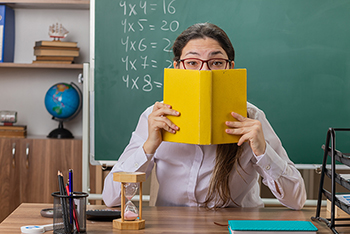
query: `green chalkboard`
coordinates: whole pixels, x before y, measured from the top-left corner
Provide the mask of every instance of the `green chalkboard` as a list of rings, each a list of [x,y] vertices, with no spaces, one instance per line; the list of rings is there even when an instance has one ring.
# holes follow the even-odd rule
[[[199,22],[211,22],[223,28],[229,36],[236,50],[236,68],[246,68],[248,75],[248,100],[263,110],[274,129],[280,138],[290,157],[296,164],[319,164],[323,161],[321,145],[325,142],[326,132],[329,127],[349,127],[350,117],[350,69],[350,1],[346,0],[214,0],[99,0],[94,3],[95,20],[94,25],[95,46],[94,51],[94,108],[93,136],[95,160],[117,160],[128,142],[142,112],[156,101],[162,100],[163,69],[172,65],[171,46],[176,36],[189,26]],[[346,141],[339,141],[340,145],[346,145]]]

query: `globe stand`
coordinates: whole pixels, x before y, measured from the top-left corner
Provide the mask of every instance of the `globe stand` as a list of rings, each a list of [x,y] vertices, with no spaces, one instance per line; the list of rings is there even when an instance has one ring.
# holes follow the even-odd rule
[[[74,137],[71,132],[63,127],[63,121],[59,121],[59,125],[58,128],[55,129],[51,131],[47,137],[50,138],[62,138],[60,139],[69,138],[74,138]]]
[[[47,137],[50,138],[63,139],[68,138],[74,138],[73,134],[68,130],[63,127],[63,122],[71,120],[77,116],[81,109],[82,105],[82,95],[81,91],[77,85],[72,82],[71,81],[70,85],[65,83],[58,83],[52,86],[47,92],[45,96],[45,106],[48,112],[52,115],[52,119],[59,122],[58,128],[55,129],[50,132]]]

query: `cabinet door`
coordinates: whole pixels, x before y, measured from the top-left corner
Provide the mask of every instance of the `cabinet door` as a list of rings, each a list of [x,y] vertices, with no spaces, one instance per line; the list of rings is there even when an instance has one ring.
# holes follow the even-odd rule
[[[62,172],[66,183],[68,179],[68,170],[73,168],[74,175],[73,179],[74,191],[81,191],[82,187],[82,141],[75,139],[27,139],[24,143],[24,150],[23,154],[24,160],[22,160],[21,185],[22,202],[52,203],[54,198],[50,195],[54,192],[59,191],[57,174],[59,170]]]
[[[0,138],[0,222],[12,212],[20,203],[19,183],[20,179],[19,160],[20,144],[17,139],[5,138]]]

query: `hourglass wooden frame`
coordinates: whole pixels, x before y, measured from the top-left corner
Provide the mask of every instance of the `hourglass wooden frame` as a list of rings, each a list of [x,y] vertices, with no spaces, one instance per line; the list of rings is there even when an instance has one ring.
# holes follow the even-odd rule
[[[118,173],[113,173],[113,180],[119,182],[121,182],[121,217],[122,218],[113,220],[113,227],[119,229],[128,229],[135,230],[144,229],[145,227],[145,220],[142,219],[142,182],[146,181],[146,175],[145,173],[137,172],[116,172]],[[134,221],[130,221],[124,220],[125,204],[124,184],[126,184],[127,183],[139,183],[139,197],[140,195],[139,204],[139,215],[138,219]]]

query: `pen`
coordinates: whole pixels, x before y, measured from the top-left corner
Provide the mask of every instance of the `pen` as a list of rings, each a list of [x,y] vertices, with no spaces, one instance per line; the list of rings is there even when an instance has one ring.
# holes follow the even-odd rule
[[[80,232],[80,228],[79,225],[76,211],[74,201],[73,203],[73,217],[77,231]],[[67,183],[66,188],[66,190],[69,195],[70,193],[69,186]]]
[[[73,188],[73,169],[69,169],[69,188],[70,194],[69,194],[70,196],[73,195],[73,191],[74,193]]]
[[[69,198],[70,204],[70,222],[73,226],[73,197],[72,199],[73,193],[73,170],[71,169],[69,169],[69,192],[70,200]]]

